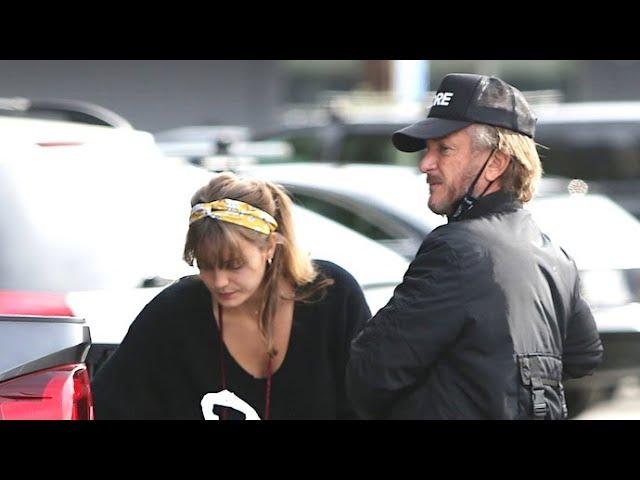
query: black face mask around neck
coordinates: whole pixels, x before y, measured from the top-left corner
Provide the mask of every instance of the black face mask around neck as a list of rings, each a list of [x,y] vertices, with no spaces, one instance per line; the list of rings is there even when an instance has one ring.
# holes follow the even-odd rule
[[[457,221],[474,206],[478,199],[483,196],[488,189],[495,180],[491,181],[478,197],[473,197],[472,193],[476,184],[491,158],[495,152],[495,147],[491,152],[481,169],[478,173],[473,181],[468,188],[465,194],[458,202],[453,214],[449,218],[449,222],[453,222]]]

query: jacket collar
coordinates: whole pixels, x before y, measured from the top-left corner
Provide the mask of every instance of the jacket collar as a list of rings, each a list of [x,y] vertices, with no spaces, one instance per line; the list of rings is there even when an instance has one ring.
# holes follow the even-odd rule
[[[511,193],[501,190],[482,197],[478,198],[472,208],[470,209],[459,218],[458,221],[486,216],[491,214],[502,213],[522,208],[522,203],[514,197]],[[451,221],[448,217],[449,223]]]

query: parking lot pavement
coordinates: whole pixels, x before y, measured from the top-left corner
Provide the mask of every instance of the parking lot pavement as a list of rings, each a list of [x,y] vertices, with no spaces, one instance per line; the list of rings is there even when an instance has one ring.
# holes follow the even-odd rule
[[[635,377],[630,377],[622,380],[613,398],[609,401],[599,403],[585,411],[576,417],[575,420],[640,420],[640,381]]]

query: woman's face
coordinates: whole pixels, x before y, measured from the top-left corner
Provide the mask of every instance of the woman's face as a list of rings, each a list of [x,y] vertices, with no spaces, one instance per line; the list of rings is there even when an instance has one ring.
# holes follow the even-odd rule
[[[239,246],[244,258],[225,258],[221,266],[213,265],[202,259],[198,260],[198,266],[201,278],[216,301],[221,305],[227,308],[238,307],[250,299],[255,300],[254,295],[258,294],[267,266],[267,259],[272,258],[275,248],[274,242],[267,248],[263,248],[241,237],[239,241]]]

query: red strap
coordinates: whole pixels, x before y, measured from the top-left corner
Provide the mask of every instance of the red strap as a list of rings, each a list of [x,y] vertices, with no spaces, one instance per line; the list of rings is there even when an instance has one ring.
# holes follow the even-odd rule
[[[220,304],[218,307],[219,330],[220,344],[220,373],[223,391],[227,389],[226,385],[226,381],[224,363],[224,351],[223,328],[223,324],[222,307]],[[223,420],[227,420],[227,410],[225,407],[222,414]]]
[[[268,354],[268,364],[267,368],[268,370],[268,374],[266,388],[265,410],[264,419],[269,421],[270,411],[270,397],[271,393],[272,373],[272,358],[270,354]]]

